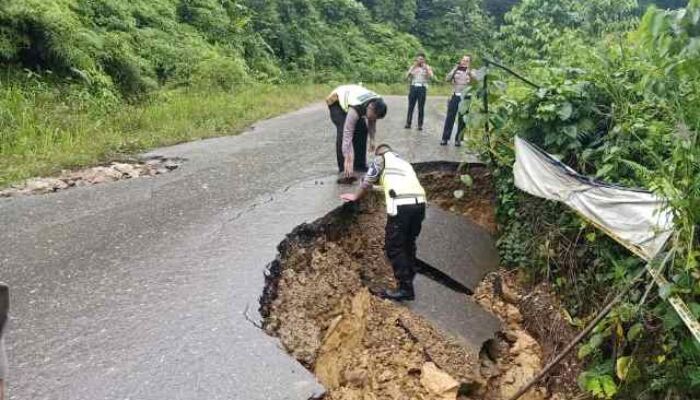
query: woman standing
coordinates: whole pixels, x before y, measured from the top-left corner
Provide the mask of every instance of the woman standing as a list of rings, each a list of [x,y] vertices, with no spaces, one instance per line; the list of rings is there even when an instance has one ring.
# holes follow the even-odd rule
[[[442,140],[440,144],[444,146],[448,143],[451,138],[455,120],[457,117],[460,103],[465,90],[471,81],[473,73],[470,67],[471,57],[465,54],[458,63],[447,75],[445,80],[453,85],[453,94],[448,103],[448,108],[443,133]],[[458,121],[458,130],[455,136],[455,146],[461,146],[461,136],[465,127],[464,119],[460,117]],[[470,100],[472,95],[466,94],[464,100]]]
[[[409,94],[409,103],[407,119],[405,129],[411,129],[413,115],[416,103],[418,103],[418,130],[422,130],[424,119],[424,111],[427,94],[427,88],[429,80],[433,77],[433,72],[430,66],[426,63],[426,59],[424,53],[418,53],[414,62],[406,74],[405,78],[410,80],[411,84]]]

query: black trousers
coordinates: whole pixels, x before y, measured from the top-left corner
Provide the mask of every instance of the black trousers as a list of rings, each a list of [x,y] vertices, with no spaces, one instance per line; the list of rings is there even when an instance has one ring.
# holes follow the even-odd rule
[[[411,282],[415,276],[416,272],[416,241],[420,233],[425,215],[425,204],[399,206],[397,215],[393,216],[388,216],[385,232],[385,252],[390,261],[397,281],[402,282]]]
[[[367,170],[367,162],[366,160],[368,129],[364,118],[360,118],[357,122],[353,136],[354,162],[354,170],[363,172]],[[342,150],[343,131],[347,114],[340,106],[337,102],[329,106],[330,117],[337,130],[336,143],[336,153],[339,173],[344,171],[344,156]]]
[[[407,119],[406,125],[410,126],[412,123],[413,116],[416,103],[418,104],[418,126],[421,127],[423,126],[424,118],[424,112],[427,94],[427,88],[423,86],[411,86],[409,94],[409,103]]]
[[[447,142],[451,139],[453,127],[454,127],[455,119],[458,119],[458,130],[455,139],[456,143],[457,142],[462,140],[463,131],[465,128],[465,124],[464,120],[461,115],[458,116],[459,105],[461,101],[461,97],[453,94],[453,95],[448,102],[448,107],[447,114],[443,131],[442,140]]]

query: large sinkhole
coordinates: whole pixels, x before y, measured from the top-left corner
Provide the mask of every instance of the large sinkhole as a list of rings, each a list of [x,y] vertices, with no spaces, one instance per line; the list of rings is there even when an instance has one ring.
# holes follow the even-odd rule
[[[394,285],[392,269],[384,253],[384,230],[386,215],[381,194],[375,193],[358,204],[345,204],[315,222],[297,226],[278,247],[279,255],[269,266],[260,308],[265,332],[278,338],[288,352],[317,376],[327,390],[325,399],[506,399],[542,367],[542,348],[523,326],[524,318],[519,307],[521,297],[511,276],[497,269],[497,260],[489,260],[494,252],[492,235],[496,230],[493,187],[488,170],[478,164],[430,163],[415,166],[428,195],[428,213],[418,245],[420,271],[415,280],[417,300],[403,305],[371,296],[369,289]],[[533,400],[553,397],[546,387],[538,387],[522,398]]]

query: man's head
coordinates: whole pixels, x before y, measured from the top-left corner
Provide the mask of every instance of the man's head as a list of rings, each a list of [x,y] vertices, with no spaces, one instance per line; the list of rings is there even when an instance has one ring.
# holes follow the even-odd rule
[[[387,112],[387,106],[385,102],[381,98],[370,101],[367,107],[367,119],[374,120],[378,119],[382,119],[386,116]]]
[[[384,154],[387,152],[392,151],[392,149],[388,144],[384,143],[379,145],[378,145],[375,150],[375,155],[379,156]]]
[[[425,64],[426,60],[426,57],[424,53],[420,52],[416,54],[416,56],[415,60],[416,64],[421,65],[421,66]]]
[[[459,63],[460,66],[463,67],[469,67],[471,62],[471,56],[469,55],[464,55],[461,59]]]

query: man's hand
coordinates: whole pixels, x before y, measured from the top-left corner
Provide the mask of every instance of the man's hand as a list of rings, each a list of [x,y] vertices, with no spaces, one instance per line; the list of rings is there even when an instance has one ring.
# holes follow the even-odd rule
[[[348,178],[352,177],[354,173],[354,154],[347,154],[349,155],[345,155],[344,168],[344,175],[347,179]]]
[[[343,200],[347,202],[354,202],[358,200],[358,196],[354,193],[344,193],[346,194],[341,194],[340,197]]]

